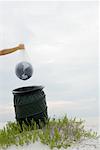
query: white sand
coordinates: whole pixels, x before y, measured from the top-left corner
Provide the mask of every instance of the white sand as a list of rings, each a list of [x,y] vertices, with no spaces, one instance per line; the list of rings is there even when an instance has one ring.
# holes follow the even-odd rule
[[[74,145],[66,150],[70,150],[100,150],[100,144],[98,140],[94,139],[89,139],[91,140],[85,140],[81,141],[75,145]],[[39,143],[41,142],[36,142],[28,145],[21,146],[17,146],[19,147],[13,146],[10,147],[6,150],[50,150],[50,148],[46,145]],[[59,150],[56,148],[52,149],[55,150]],[[61,150],[65,150],[64,148],[59,149]]]
[[[80,141],[74,145],[66,149],[69,150],[100,150],[100,141],[97,139],[85,139],[87,140],[82,140]],[[49,146],[45,145],[38,141],[38,142],[28,144],[30,145],[18,146],[19,147],[13,146],[10,147],[6,150],[51,150]],[[88,123],[87,128],[88,129],[92,129],[93,131],[97,131],[98,130],[97,125],[92,125],[91,127]],[[55,150],[59,150],[56,148],[52,149]],[[59,149],[62,150],[66,150],[63,148]]]
[[[67,150],[100,150],[100,141],[96,139],[90,139],[88,140],[82,140],[76,144],[71,147],[67,148]],[[7,150],[50,150],[49,146],[43,144],[39,142],[34,142],[36,143],[30,143],[29,145],[19,146],[18,147],[14,146],[9,147]],[[93,131],[97,131],[98,133],[98,125],[96,120],[94,121],[89,120],[87,121],[86,122],[86,126],[85,126],[87,130],[92,129]],[[3,123],[1,124],[0,125],[2,128],[5,124],[5,123]],[[63,148],[59,149],[62,150],[66,150]],[[57,150],[57,148],[52,149],[55,150]]]

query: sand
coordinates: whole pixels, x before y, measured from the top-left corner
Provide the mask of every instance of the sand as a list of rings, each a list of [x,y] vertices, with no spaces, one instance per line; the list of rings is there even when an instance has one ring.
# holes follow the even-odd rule
[[[100,141],[97,139],[87,139],[83,140],[80,140],[79,142],[72,146],[66,149],[69,150],[100,150]],[[12,146],[7,149],[8,150],[50,150],[50,147],[46,145],[45,145],[38,141],[38,142],[28,144],[28,145],[21,146],[15,147],[17,146]],[[97,132],[99,133],[100,136],[100,132],[98,131],[100,131],[98,127],[97,121],[96,120],[91,122],[92,121],[88,119],[88,121],[86,121],[86,125],[85,127],[88,131],[89,129]],[[3,122],[0,126],[3,127],[5,125]],[[55,150],[59,150],[56,148],[52,149]],[[62,150],[66,150],[63,148],[59,149]]]
[[[84,139],[86,140],[81,140],[77,143],[66,149],[69,150],[100,150],[100,141],[97,139]],[[38,142],[28,144],[28,145],[21,146],[15,147],[17,146],[12,146],[7,149],[8,150],[51,150],[49,146],[45,145],[38,141]],[[95,126],[90,126],[92,127],[88,126],[87,127],[88,129],[92,129],[93,131],[97,131],[97,127]],[[52,149],[55,150],[59,150],[57,148]],[[67,150],[63,148],[62,148],[60,150]]]
[[[82,140],[76,144],[71,147],[67,148],[67,150],[100,150],[100,144],[98,140],[96,139],[91,139],[87,140]],[[34,143],[30,143],[29,145],[19,146],[18,147],[14,146],[9,147],[7,150],[50,150],[50,148],[46,145],[39,143],[41,142],[36,142]],[[55,150],[59,150],[56,148],[52,149]],[[66,150],[63,148],[59,149],[62,150]]]

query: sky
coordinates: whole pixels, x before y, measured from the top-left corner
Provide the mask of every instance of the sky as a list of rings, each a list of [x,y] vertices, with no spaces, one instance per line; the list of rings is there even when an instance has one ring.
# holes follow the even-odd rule
[[[44,90],[46,94],[46,98],[48,109],[50,115],[59,114],[63,114],[67,113],[69,116],[84,117],[98,117],[99,115],[98,81],[98,42],[99,44],[98,37],[99,20],[98,17],[98,1],[86,1],[82,2],[78,1],[57,1],[53,2],[39,1],[16,2],[8,1],[0,2],[0,49],[9,48],[16,46],[21,43],[25,43],[25,51],[18,51],[14,53],[4,56],[0,56],[0,122],[14,119],[13,97],[12,90],[16,88],[24,86],[37,85],[42,85],[45,87]],[[34,71],[32,78],[26,81],[23,81],[17,78],[15,74],[15,68],[16,64],[21,61],[27,61],[31,63],[33,67]]]

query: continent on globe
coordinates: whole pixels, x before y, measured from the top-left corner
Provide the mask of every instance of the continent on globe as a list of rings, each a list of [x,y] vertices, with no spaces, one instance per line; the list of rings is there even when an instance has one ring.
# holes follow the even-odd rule
[[[22,80],[26,80],[30,78],[32,76],[33,72],[33,68],[31,64],[28,62],[24,61],[22,62],[21,62],[16,65],[15,72],[18,78]]]

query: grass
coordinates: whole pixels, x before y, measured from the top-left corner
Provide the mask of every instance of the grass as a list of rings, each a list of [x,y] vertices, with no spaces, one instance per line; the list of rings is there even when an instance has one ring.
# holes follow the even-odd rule
[[[0,129],[0,148],[5,149],[12,145],[14,145],[19,146],[19,145],[23,146],[24,144],[28,144],[37,141],[41,141],[41,143],[48,145],[52,150],[55,146],[56,147],[59,149],[62,147],[66,148],[66,149],[75,143],[82,139],[89,138],[94,138],[98,137],[97,133],[92,131],[86,131],[84,125],[84,121],[80,120],[75,119],[77,118],[72,119],[68,119],[67,116],[62,117],[64,118],[58,119],[52,118],[54,119],[49,119],[45,126],[46,127],[42,127],[42,122],[40,122],[42,128],[40,130],[37,124],[33,121],[31,126],[26,126],[23,122],[22,127],[23,125],[23,130],[21,133],[20,126],[17,122],[8,122],[4,128],[2,129]]]

